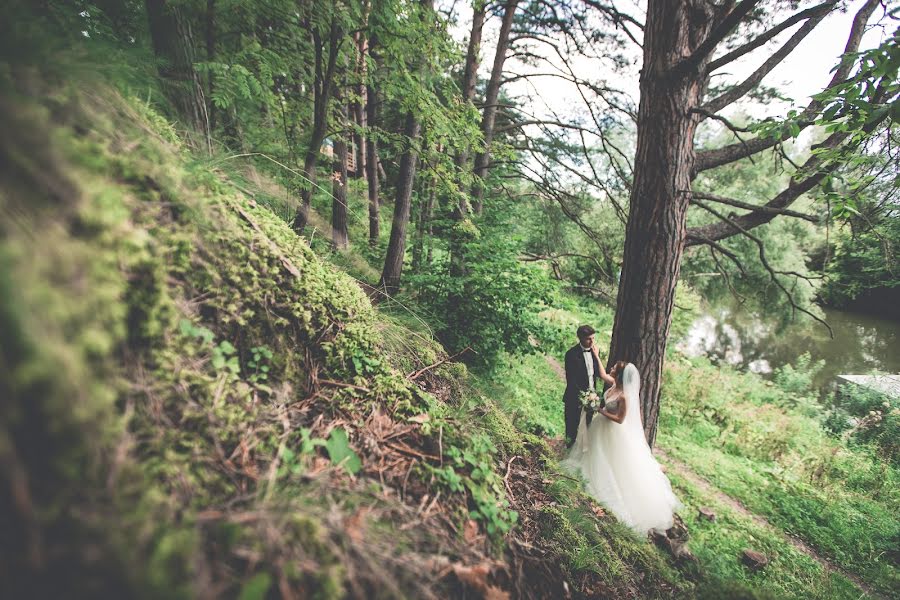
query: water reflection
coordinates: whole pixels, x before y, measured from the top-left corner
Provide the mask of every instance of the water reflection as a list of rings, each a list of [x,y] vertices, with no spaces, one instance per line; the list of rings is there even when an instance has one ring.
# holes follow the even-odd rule
[[[780,327],[778,321],[734,303],[710,306],[695,320],[687,334],[677,345],[681,350],[691,356],[705,355],[718,362],[765,375],[787,363],[795,364],[798,357],[808,351],[814,361],[825,360],[825,366],[813,383],[821,390],[829,387],[837,374],[865,374],[875,370],[890,373],[900,373],[900,322],[873,316],[830,309],[825,310],[825,318],[834,330],[834,339],[830,339],[824,327],[808,320]]]

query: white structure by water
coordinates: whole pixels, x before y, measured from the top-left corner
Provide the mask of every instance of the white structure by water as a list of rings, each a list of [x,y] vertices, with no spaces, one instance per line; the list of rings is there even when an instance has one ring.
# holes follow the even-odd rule
[[[900,398],[900,374],[885,374],[883,375],[838,375],[837,378],[840,383],[849,383],[874,390],[895,398]]]

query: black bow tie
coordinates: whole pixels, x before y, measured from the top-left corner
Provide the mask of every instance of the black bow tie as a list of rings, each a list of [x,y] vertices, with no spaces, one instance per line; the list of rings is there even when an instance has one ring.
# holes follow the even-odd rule
[[[589,349],[583,349],[583,353],[588,353],[592,351]]]

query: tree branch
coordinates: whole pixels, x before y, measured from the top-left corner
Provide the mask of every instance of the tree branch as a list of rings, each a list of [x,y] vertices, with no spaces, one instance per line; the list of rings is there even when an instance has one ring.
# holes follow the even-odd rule
[[[742,0],[710,33],[704,41],[696,48],[692,54],[678,63],[673,69],[675,73],[682,75],[698,68],[702,61],[708,57],[723,40],[759,2],[759,0]]]
[[[697,198],[707,200],[734,207],[767,214],[774,216],[781,215],[793,217],[801,219],[817,224],[822,220],[819,217],[786,209],[782,209],[751,204],[734,199],[703,192],[694,191],[690,192],[693,204],[693,198]]]
[[[700,172],[737,161],[772,147],[790,137],[790,133],[785,133],[780,136],[757,138],[736,144],[697,153],[692,175],[693,178]],[[868,20],[879,5],[879,0],[868,0],[855,15],[844,51],[839,64],[830,82],[824,89],[829,89],[847,79],[854,63],[851,56],[858,50]],[[813,117],[822,108],[822,102],[813,99],[798,117],[798,124],[801,130],[814,123]]]
[[[761,239],[740,226],[736,221],[724,215],[702,202],[698,200],[695,203],[729,225],[735,228],[743,235],[752,241],[757,245],[760,261],[769,274],[771,281],[784,293],[792,308],[792,311],[799,311],[809,316],[827,328],[832,339],[834,338],[833,330],[828,323],[808,310],[798,305],[791,294],[783,284],[778,280],[777,275],[791,275],[805,277],[794,272],[787,272],[775,270],[769,263],[765,253],[765,247]]]
[[[839,161],[833,160],[824,164],[820,156],[813,154],[797,172],[813,173],[800,181],[792,181],[786,189],[760,208],[783,210],[803,194],[811,190],[825,177],[841,165]],[[698,237],[719,240],[737,234],[738,230],[726,223],[718,223],[688,229],[688,236],[694,238]],[[752,212],[735,218],[742,228],[749,229],[771,221],[778,214],[768,210],[757,209]],[[822,143],[813,147],[814,150],[818,148],[832,149],[837,147],[855,132],[841,131],[832,134]],[[866,135],[876,130],[889,116],[889,111],[884,111],[880,116],[862,127],[861,132]]]
[[[765,76],[769,73],[789,55],[799,44],[826,16],[827,12],[823,12],[817,16],[811,18],[791,36],[787,42],[773,54],[755,71],[741,83],[715,98],[701,108],[710,113],[716,113],[745,95],[759,84]]]
[[[735,253],[715,241],[703,238],[697,238],[697,245],[707,245],[711,250],[715,250],[731,259],[738,268],[742,275],[746,277],[746,272],[740,259]]]
[[[524,256],[519,259],[525,262],[533,262],[546,260],[549,261],[554,262],[561,258],[567,257],[582,258],[592,261],[596,264],[598,270],[608,279],[612,280],[612,276],[608,273],[599,260],[595,257],[583,254],[568,252],[546,255],[540,255],[533,253],[526,252]]]
[[[793,15],[778,25],[758,36],[749,42],[711,61],[707,66],[707,73],[711,73],[717,69],[733,61],[763,45],[786,29],[792,26],[798,22],[815,16],[821,11],[829,12],[838,4],[834,0],[830,0],[819,5],[811,7]]]

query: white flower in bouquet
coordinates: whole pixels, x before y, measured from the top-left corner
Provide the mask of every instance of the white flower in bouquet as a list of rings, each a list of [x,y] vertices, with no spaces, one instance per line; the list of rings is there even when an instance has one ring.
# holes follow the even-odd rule
[[[580,393],[580,402],[584,408],[597,411],[604,406],[604,402],[601,396],[595,390],[585,390]]]

